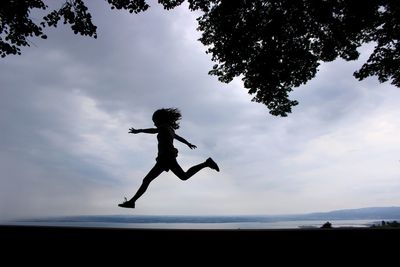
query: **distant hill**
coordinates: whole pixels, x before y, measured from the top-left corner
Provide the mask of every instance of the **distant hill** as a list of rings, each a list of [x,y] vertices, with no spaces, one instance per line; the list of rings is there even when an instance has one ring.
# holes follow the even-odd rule
[[[368,207],[366,208],[350,209],[336,210],[328,212],[318,212],[305,214],[291,215],[284,216],[286,220],[352,220],[375,219],[400,219],[400,207]]]

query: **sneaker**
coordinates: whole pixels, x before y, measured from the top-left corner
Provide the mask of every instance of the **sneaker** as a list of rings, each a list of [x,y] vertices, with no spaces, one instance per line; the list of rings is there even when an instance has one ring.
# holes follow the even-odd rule
[[[219,168],[217,164],[216,164],[212,158],[208,158],[206,161],[207,165],[211,168],[219,172]]]
[[[117,205],[120,207],[127,208],[135,208],[135,203],[133,202],[127,201],[125,197],[125,201],[122,203]]]

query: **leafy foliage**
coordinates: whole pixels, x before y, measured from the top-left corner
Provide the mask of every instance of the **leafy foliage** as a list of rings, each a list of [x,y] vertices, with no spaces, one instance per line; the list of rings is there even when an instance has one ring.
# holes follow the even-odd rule
[[[88,11],[88,9],[85,5],[82,0],[75,0],[73,1],[66,1],[59,10],[55,10],[53,11],[43,18],[45,22],[40,23],[43,27],[48,26],[52,26],[57,27],[58,22],[63,18],[64,20],[63,24],[70,24],[72,29],[75,34],[79,33],[82,35],[94,36],[92,37],[97,38],[96,31],[97,27],[92,23],[91,19],[91,15]]]
[[[75,34],[87,35],[96,38],[96,27],[92,22],[90,13],[82,0],[65,1],[60,9],[52,11],[43,18],[43,21],[37,24],[33,22],[30,16],[31,10],[36,8],[45,10],[49,7],[40,0],[8,0],[2,2],[0,9],[0,53],[3,58],[9,54],[21,54],[20,47],[25,46],[30,46],[28,39],[29,37],[36,36],[46,39],[47,37],[43,32],[43,28],[47,26],[57,27],[58,22],[63,18],[65,24],[70,24],[72,29]]]
[[[46,7],[41,0],[33,0],[31,1],[2,1],[0,8],[0,53],[2,57],[4,57],[9,54],[21,54],[19,47],[28,45],[27,37],[34,36],[38,36],[45,39],[47,36],[43,34],[41,27],[33,22],[29,16],[30,10],[31,8],[46,9]]]
[[[315,76],[320,62],[328,62],[340,57],[346,60],[356,60],[359,55],[357,48],[364,43],[373,41],[379,43],[368,61],[354,76],[360,80],[376,74],[381,82],[392,80],[393,85],[400,86],[400,49],[399,39],[400,29],[399,2],[374,0],[364,1],[359,0],[347,1],[334,0],[319,1],[300,0],[296,1],[284,0],[267,1],[261,0],[241,0],[225,1],[221,0],[199,19],[199,28],[203,33],[200,41],[208,47],[208,51],[216,63],[209,74],[217,75],[222,82],[229,82],[235,77],[241,76],[249,93],[255,95],[253,101],[264,103],[273,115],[286,116],[297,102],[290,100],[288,96],[292,89],[306,83]]]
[[[149,5],[144,1],[146,0],[107,0],[107,2],[111,5],[111,9],[123,9],[127,10],[131,13],[136,13],[136,14],[140,12],[145,11],[149,8]]]
[[[400,228],[400,223],[395,220],[391,222],[392,221],[386,221],[382,220],[380,224],[374,224],[370,227],[373,228]]]
[[[321,62],[332,61],[339,57],[348,60],[356,60],[359,56],[358,48],[365,43],[372,42],[376,43],[376,47],[366,63],[353,75],[360,80],[376,75],[381,83],[389,81],[400,88],[400,2],[396,0],[295,0],[187,0],[190,11],[199,10],[204,13],[198,18],[198,30],[202,32],[202,36],[199,40],[206,46],[215,64],[209,74],[217,76],[220,81],[228,83],[236,77],[241,77],[249,94],[254,95],[253,101],[265,104],[273,115],[286,116],[298,102],[289,98],[290,91],[315,77]],[[47,10],[47,6],[40,0],[5,0],[0,8],[0,52],[2,57],[11,54],[20,54],[20,46],[29,46],[28,38],[34,36],[46,38],[42,28],[50,26],[56,27],[59,21],[63,19],[64,24],[70,24],[73,32],[96,38],[96,27],[92,22],[90,13],[82,0],[67,0],[60,9],[52,11],[44,17],[40,24],[36,24],[28,17],[32,8]],[[107,0],[112,9],[122,9],[137,13],[148,10],[149,6],[145,0]],[[182,4],[185,0],[157,0],[166,10],[172,9]]]

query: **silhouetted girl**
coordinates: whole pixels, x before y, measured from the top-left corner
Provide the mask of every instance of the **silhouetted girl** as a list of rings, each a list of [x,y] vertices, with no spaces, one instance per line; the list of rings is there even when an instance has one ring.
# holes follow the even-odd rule
[[[168,172],[170,170],[178,177],[182,180],[187,180],[203,168],[208,167],[217,171],[220,171],[218,166],[210,157],[204,162],[192,167],[185,172],[181,167],[176,160],[179,151],[173,146],[173,140],[175,139],[185,144],[192,149],[196,148],[196,146],[190,143],[175,133],[175,132],[179,127],[179,121],[181,118],[181,114],[179,110],[175,108],[168,108],[166,109],[160,109],[154,112],[152,119],[156,128],[142,129],[138,129],[130,128],[128,132],[133,134],[142,133],[157,134],[158,144],[158,154],[155,165],[145,177],[140,187],[134,196],[129,201],[125,201],[117,206],[128,208],[135,208],[135,202],[144,194],[150,183],[164,171]]]

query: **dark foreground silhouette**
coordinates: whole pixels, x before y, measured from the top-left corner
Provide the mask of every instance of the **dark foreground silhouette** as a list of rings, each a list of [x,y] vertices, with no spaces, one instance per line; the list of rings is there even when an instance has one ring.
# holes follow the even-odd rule
[[[81,256],[100,261],[105,258],[111,259],[113,263],[118,260],[124,259],[132,265],[140,263],[148,265],[153,262],[161,264],[174,263],[185,263],[189,266],[202,263],[207,264],[193,266],[215,266],[211,264],[220,261],[224,263],[237,263],[243,261],[249,264],[258,264],[245,266],[259,266],[262,261],[278,260],[279,264],[269,264],[264,266],[279,266],[288,261],[303,262],[310,263],[314,261],[324,266],[337,260],[346,260],[339,265],[331,266],[348,266],[348,259],[356,259],[358,263],[364,259],[378,258],[380,263],[398,257],[398,240],[400,240],[400,229],[372,228],[293,229],[271,230],[209,230],[131,229],[109,228],[67,227],[13,226],[0,226],[0,239],[2,243],[2,255],[11,258],[13,265],[17,260],[26,259],[31,260],[58,256],[56,263]],[[76,262],[72,266],[80,266]],[[26,257],[33,254],[35,257]]]
[[[190,168],[185,172],[178,163],[176,159],[178,155],[178,151],[173,144],[174,139],[175,139],[185,144],[192,149],[196,148],[196,146],[192,144],[174,132],[179,128],[179,121],[181,118],[181,114],[179,110],[175,108],[169,108],[167,109],[160,109],[154,112],[152,119],[156,128],[140,129],[130,128],[129,133],[138,134],[138,133],[157,134],[158,146],[158,154],[155,165],[145,177],[141,185],[134,196],[129,201],[125,198],[124,202],[118,205],[119,207],[130,208],[135,208],[135,203],[146,191],[151,182],[161,174],[162,172],[171,170],[176,176],[182,180],[187,180],[204,168],[208,167],[219,172],[219,168],[212,158],[209,158],[203,162]]]

